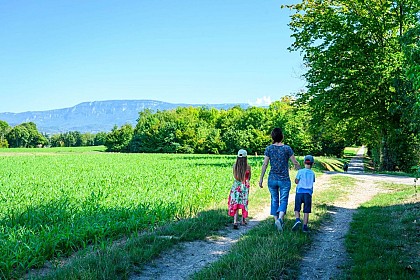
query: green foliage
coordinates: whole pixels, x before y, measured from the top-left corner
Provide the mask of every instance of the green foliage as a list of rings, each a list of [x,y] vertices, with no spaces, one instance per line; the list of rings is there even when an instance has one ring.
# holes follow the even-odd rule
[[[9,132],[10,128],[9,124],[7,122],[3,121],[0,120],[0,148],[7,148],[9,146],[8,142],[6,138],[7,133]]]
[[[106,139],[107,133],[101,132],[96,134],[88,133],[81,133],[78,131],[70,131],[63,133],[55,134],[50,137],[49,142],[51,147],[70,147],[93,146],[97,146],[104,145]]]
[[[48,142],[47,138],[38,131],[35,123],[30,122],[28,123],[23,123],[14,127],[9,130],[5,136],[10,147],[32,147],[43,146],[47,144]]]
[[[331,142],[342,145],[357,144],[360,140],[377,150],[380,168],[385,170],[406,169],[420,157],[415,152],[419,144],[419,123],[420,109],[417,72],[413,72],[418,66],[418,17],[420,9],[417,0],[385,2],[377,0],[361,2],[356,0],[324,1],[308,0],[287,7],[296,11],[291,17],[291,27],[295,41],[289,49],[302,51],[307,71],[304,75],[308,82],[308,91],[300,93],[299,104],[307,104],[312,117],[310,126],[316,129],[313,134],[324,136],[329,147]],[[408,153],[403,156],[401,148]]]
[[[116,125],[109,134],[107,134],[105,142],[105,146],[107,147],[107,151],[114,152],[124,152],[128,151],[130,142],[133,136],[133,129],[131,125],[127,124],[119,128]]]
[[[217,154],[234,154],[238,149],[245,148],[251,154],[263,154],[265,147],[271,143],[270,131],[275,127],[281,127],[285,135],[285,143],[290,145],[296,153],[311,153],[315,155],[332,154],[340,154],[341,151],[330,152],[327,148],[331,148],[331,144],[327,145],[321,145],[315,142],[308,127],[311,117],[305,108],[295,106],[293,98],[285,96],[282,100],[274,102],[267,108],[250,107],[246,109],[236,106],[227,110],[221,110],[205,108],[178,108],[173,110],[154,112],[147,110],[140,112],[138,122],[134,130],[134,134],[130,144],[130,152],[147,152]],[[341,141],[338,149],[345,149]],[[324,140],[323,136],[318,138]]]
[[[238,149],[245,148],[251,154],[263,154],[265,147],[271,143],[270,131],[275,127],[282,127],[285,137],[284,142],[292,147],[296,154],[331,155],[341,155],[343,148],[343,138],[338,132],[332,133],[314,129],[310,125],[312,118],[307,105],[297,104],[293,97],[287,96],[272,103],[268,108],[250,107],[246,109],[236,106],[227,110],[220,110],[205,107],[195,108],[191,107],[187,108],[179,107],[173,110],[153,112],[149,110],[139,111],[139,118],[134,129],[129,125],[123,125],[119,129],[116,125],[110,133],[103,132],[95,134],[72,131],[51,135],[48,139],[43,136],[31,137],[36,134],[24,124],[15,127],[7,130],[8,137],[4,142],[3,146],[8,144],[12,147],[34,147],[32,139],[45,138],[36,145],[45,145],[49,142],[50,147],[73,147],[99,145],[106,145],[107,151],[120,152],[173,153],[220,154],[235,154]]]
[[[94,137],[94,146],[100,146],[105,144],[107,133],[105,132],[98,132],[100,133],[96,133]]]
[[[3,138],[4,139],[0,139],[0,148],[8,148],[9,146],[7,139]]]

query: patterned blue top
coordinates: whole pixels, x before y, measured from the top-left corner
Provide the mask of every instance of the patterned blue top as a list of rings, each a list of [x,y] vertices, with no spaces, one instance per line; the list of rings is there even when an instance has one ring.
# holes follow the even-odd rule
[[[268,180],[274,180],[285,181],[290,180],[289,171],[289,167],[288,163],[289,159],[294,153],[290,146],[286,145],[278,146],[272,144],[265,149],[264,155],[268,157],[270,162],[271,168],[269,174]]]
[[[313,185],[315,181],[315,173],[310,169],[304,168],[299,170],[295,178],[299,180],[299,182],[296,188],[296,193],[308,193],[312,196],[313,190]]]

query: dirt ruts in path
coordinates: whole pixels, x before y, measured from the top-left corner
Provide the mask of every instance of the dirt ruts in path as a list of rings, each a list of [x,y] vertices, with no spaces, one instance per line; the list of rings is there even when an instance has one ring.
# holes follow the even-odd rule
[[[208,237],[205,241],[184,242],[175,248],[163,253],[162,256],[154,260],[143,269],[140,275],[134,275],[129,279],[134,280],[157,279],[174,279],[172,280],[184,279],[203,268],[206,265],[215,261],[228,252],[233,244],[237,242],[241,235],[245,234],[249,230],[257,225],[261,221],[268,217],[269,209],[266,209],[254,218],[248,221],[248,225],[244,226],[240,226],[239,230],[234,230],[230,227],[225,229],[212,237]]]
[[[261,212],[257,214],[254,218],[250,220],[247,226],[241,226],[239,230],[233,230],[231,226],[223,230],[203,241],[185,242],[163,254],[162,256],[154,260],[144,268],[139,275],[132,275],[131,280],[145,280],[149,279],[172,280],[178,280],[187,278],[207,265],[216,261],[223,255],[229,252],[232,245],[238,241],[241,236],[267,218],[271,218],[269,214],[271,208],[268,206]],[[321,175],[317,180],[317,191],[321,191],[328,188],[329,175]],[[294,195],[291,191],[289,198],[289,208],[293,206]],[[267,189],[267,196],[270,195]]]
[[[375,195],[379,192],[371,181],[359,182],[347,199],[334,202],[334,208],[328,211],[332,215],[330,220],[321,226],[321,230],[315,234],[312,245],[304,255],[300,267],[299,280],[320,279],[335,279],[341,272],[340,267],[345,264],[348,258],[345,247],[344,238],[349,229],[352,217],[359,205],[370,200]],[[348,174],[356,175],[357,174],[363,174],[363,157],[365,149],[363,146],[358,151],[356,156],[352,158],[349,164]]]
[[[353,214],[360,205],[372,199],[377,194],[384,191],[375,186],[376,182],[386,182],[402,184],[413,184],[413,178],[373,174],[368,174],[363,172],[363,161],[364,147],[362,147],[351,161],[349,165],[349,173],[326,172],[332,176],[338,174],[352,177],[358,181],[357,185],[347,199],[338,201],[334,203],[334,208],[330,211],[332,218],[322,226],[320,230],[314,237],[312,245],[305,254],[301,264],[300,274],[299,279],[336,279],[340,274],[340,268],[346,263],[348,258],[344,242],[344,238],[349,229]]]
[[[344,238],[349,229],[349,226],[353,215],[359,205],[370,200],[375,195],[380,191],[373,182],[364,181],[359,183],[349,197],[345,200],[334,203],[334,208],[329,211],[332,216],[328,223],[323,224],[320,230],[314,237],[313,243],[304,256],[301,263],[299,279],[335,279],[340,273],[340,268],[347,262],[347,256],[344,242]]]

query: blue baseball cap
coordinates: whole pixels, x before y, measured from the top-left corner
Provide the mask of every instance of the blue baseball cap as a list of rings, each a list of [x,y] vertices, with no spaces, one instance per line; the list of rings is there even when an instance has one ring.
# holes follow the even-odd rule
[[[307,164],[312,164],[314,163],[314,159],[312,155],[306,155],[304,158],[304,163]]]

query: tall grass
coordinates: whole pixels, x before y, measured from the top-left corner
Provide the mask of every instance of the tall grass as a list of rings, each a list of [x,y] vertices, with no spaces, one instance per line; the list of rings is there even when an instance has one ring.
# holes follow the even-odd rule
[[[347,265],[346,278],[353,279],[420,279],[419,238],[420,227],[419,224],[420,204],[418,198],[414,193],[412,186],[385,184],[382,187],[393,192],[390,193],[383,193],[378,195],[370,201],[362,205],[354,216],[349,233],[346,238],[346,245],[352,261]]]
[[[107,153],[37,154],[30,153],[26,155],[12,156],[0,156],[0,240],[0,278],[17,278],[29,268],[40,267],[48,260],[68,255],[91,244],[97,244],[107,240],[112,240],[133,232],[150,229],[167,222],[194,216],[200,211],[210,208],[226,198],[231,184],[231,167],[235,158],[226,156],[163,155],[149,154],[111,154]]]
[[[140,234],[134,233],[124,240],[99,246],[93,246],[87,249],[79,251],[78,253],[67,261],[65,265],[46,271],[38,271],[32,272],[28,277],[32,279],[52,280],[101,279],[128,279],[130,274],[134,271],[140,271],[143,265],[164,252],[176,244],[182,242],[203,239],[209,234],[225,226],[228,220],[225,208],[217,210],[212,210],[200,212],[196,217],[168,223],[154,230],[145,231]]]

